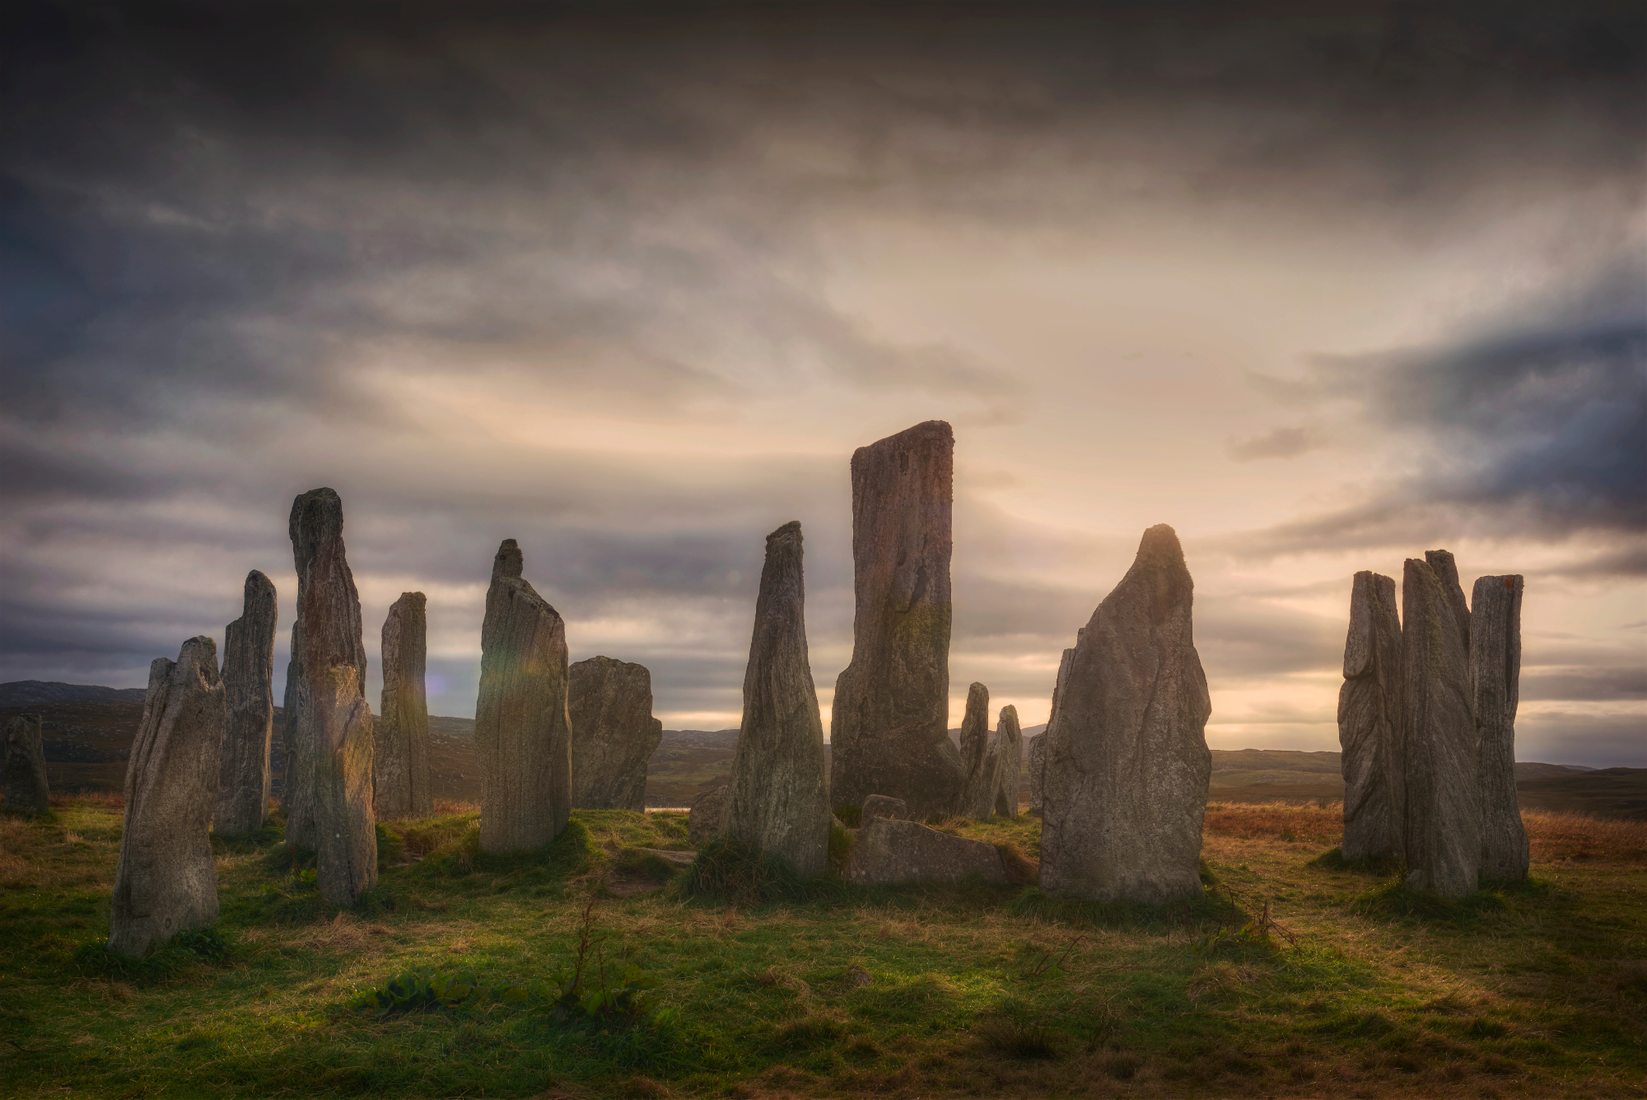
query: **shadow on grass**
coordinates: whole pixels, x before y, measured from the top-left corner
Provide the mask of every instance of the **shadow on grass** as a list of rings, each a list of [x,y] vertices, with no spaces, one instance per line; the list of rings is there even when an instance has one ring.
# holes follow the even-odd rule
[[[1129,901],[1095,901],[1049,894],[1034,886],[1025,889],[1010,903],[1009,910],[1014,915],[1079,927],[1086,926],[1149,931],[1184,930],[1202,930],[1210,932],[1239,928],[1251,920],[1251,916],[1220,886],[1215,875],[1203,864],[1201,870],[1202,889],[1198,894],[1157,904]]]
[[[215,965],[224,962],[232,953],[232,944],[216,927],[184,931],[144,956],[135,958],[110,950],[104,940],[82,946],[73,955],[73,966],[82,977],[141,985],[153,984],[171,979],[189,968],[203,964]]]
[[[1328,870],[1361,874],[1383,878],[1398,875],[1402,869],[1398,860],[1370,858],[1358,860],[1349,860],[1344,857],[1341,848],[1335,847],[1308,862],[1308,866],[1316,867]]]
[[[1536,880],[1487,887],[1461,899],[1449,899],[1411,890],[1398,879],[1383,884],[1362,894],[1351,902],[1351,912],[1371,919],[1473,928],[1500,916],[1508,914],[1518,900],[1552,901],[1559,895],[1549,884]]]

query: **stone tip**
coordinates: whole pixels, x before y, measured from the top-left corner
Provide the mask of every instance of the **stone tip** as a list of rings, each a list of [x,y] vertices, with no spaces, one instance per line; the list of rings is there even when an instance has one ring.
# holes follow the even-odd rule
[[[777,542],[790,541],[799,543],[802,539],[802,530],[801,523],[797,520],[792,520],[782,525],[767,536],[767,543],[770,545]]]
[[[506,577],[520,578],[523,574],[523,556],[515,539],[504,539],[495,555],[492,575],[494,579]]]
[[[1004,706],[1000,709],[998,721],[1001,723],[1011,722],[1017,724],[1018,718],[1015,705],[1009,704]]]
[[[275,595],[275,587],[270,579],[261,571],[253,569],[246,576],[243,588],[244,603],[250,604],[261,599],[273,599]]]
[[[1166,557],[1181,561],[1183,557],[1182,547],[1174,529],[1168,524],[1157,524],[1146,529],[1139,545],[1138,556]]]
[[[410,605],[422,606],[426,605],[426,595],[420,591],[408,591],[402,593],[396,601],[397,605],[403,604]]]
[[[297,495],[294,499],[289,518],[289,535],[295,546],[301,538],[312,544],[326,538],[341,535],[343,520],[341,498],[331,487],[320,487]]]

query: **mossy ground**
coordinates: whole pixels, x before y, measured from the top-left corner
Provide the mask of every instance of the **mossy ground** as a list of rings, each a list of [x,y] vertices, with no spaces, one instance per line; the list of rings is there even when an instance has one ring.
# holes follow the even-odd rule
[[[215,933],[129,967],[101,952],[120,827],[119,807],[107,799],[63,802],[46,822],[0,819],[0,1090],[11,1095],[992,1095],[1640,1095],[1647,1079],[1647,825],[1532,813],[1534,881],[1451,906],[1413,903],[1383,874],[1320,858],[1338,842],[1337,807],[1217,805],[1207,814],[1205,897],[1164,911],[1072,904],[1027,887],[932,890],[785,889],[780,901],[736,907],[689,896],[686,870],[635,849],[686,847],[682,815],[588,812],[546,853],[499,861],[477,852],[475,812],[458,807],[429,820],[384,826],[382,884],[359,911],[336,913],[315,896],[312,872],[277,839],[218,845],[222,916]],[[637,989],[638,1012],[584,1018],[556,1008],[583,934],[591,937],[587,981]],[[462,1001],[388,1013],[368,1007],[373,992],[410,973],[465,992]],[[1027,820],[947,826],[1036,855],[1038,825]]]

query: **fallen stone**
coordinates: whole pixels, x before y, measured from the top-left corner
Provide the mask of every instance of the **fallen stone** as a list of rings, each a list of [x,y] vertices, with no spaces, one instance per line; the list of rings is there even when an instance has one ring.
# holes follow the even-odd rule
[[[721,783],[697,795],[690,805],[688,815],[688,841],[695,847],[701,847],[725,832],[729,785]]]
[[[861,808],[859,821],[861,825],[876,817],[884,817],[898,819],[908,819],[908,806],[902,799],[881,795],[870,795],[865,798]]]
[[[0,806],[9,812],[23,815],[40,816],[49,812],[49,788],[43,750],[42,725],[40,717],[15,716],[7,721],[3,751],[0,755]]]
[[[1009,818],[1017,817],[1022,771],[1022,741],[1021,728],[1015,707],[1010,705],[1002,708],[999,714],[996,733],[991,752],[992,764],[992,813]]]
[[[995,790],[995,768],[988,724],[989,694],[986,685],[975,682],[970,685],[960,735],[960,752],[965,778],[955,812],[960,816],[980,820],[988,818],[993,809]]]
[[[129,755],[124,787],[124,823],[113,891],[109,950],[128,956],[141,956],[181,932],[211,926],[218,917],[217,881],[209,831],[219,774],[219,756],[227,715],[224,689],[217,666],[215,642],[204,636],[185,641],[176,662],[161,658],[152,663],[142,719]]]
[[[275,587],[265,575],[253,569],[244,581],[242,615],[226,627],[222,676],[228,720],[222,743],[217,793],[212,829],[221,836],[250,836],[260,832],[266,820],[270,793],[270,760],[274,704],[272,686],[278,607]]]
[[[872,792],[905,798],[913,815],[925,817],[952,812],[965,779],[960,756],[948,735],[948,653],[952,618],[950,565],[952,548],[953,432],[947,423],[932,420],[857,450],[852,460],[855,615],[853,656],[837,682],[832,708],[831,797],[838,807],[858,806]]]
[[[1482,826],[1481,880],[1492,883],[1519,882],[1528,877],[1529,845],[1519,809],[1514,766],[1515,719],[1518,707],[1520,656],[1520,615],[1524,583],[1521,575],[1485,576],[1476,581],[1472,594],[1470,654],[1470,685],[1479,756]]]
[[[434,809],[429,757],[430,742],[426,687],[427,641],[426,594],[419,592],[404,592],[392,606],[382,628],[380,653],[383,666],[381,713],[376,719],[373,757],[375,814],[381,819],[430,816]]]
[[[1134,566],[1099,606],[1078,639],[1053,724],[1047,731],[1040,883],[1049,892],[1093,899],[1156,903],[1200,894],[1201,830],[1212,761],[1203,734],[1211,706],[1192,631],[1193,585],[1175,532],[1164,524],[1145,531]]]
[[[1008,884],[1012,879],[998,849],[994,845],[944,833],[914,821],[879,816],[865,821],[857,831],[846,869],[846,878],[855,884],[872,885],[939,884],[979,881],[992,884]]]
[[[1394,579],[1363,570],[1354,576],[1343,669],[1345,681],[1340,690],[1337,716],[1341,748],[1341,769],[1344,782],[1344,828],[1341,852],[1345,860],[1401,860],[1404,856],[1404,772],[1401,747],[1402,681],[1402,643]]]
[[[573,806],[582,808],[644,810],[647,763],[663,737],[661,722],[652,716],[653,699],[649,670],[641,665],[598,655],[570,666],[569,708],[572,734]]]

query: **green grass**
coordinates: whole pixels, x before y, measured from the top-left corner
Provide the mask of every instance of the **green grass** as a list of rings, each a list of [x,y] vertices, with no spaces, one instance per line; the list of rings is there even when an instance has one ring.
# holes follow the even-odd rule
[[[311,866],[283,851],[278,835],[217,845],[222,915],[217,927],[134,963],[102,951],[121,819],[106,802],[64,802],[50,821],[0,820],[0,1070],[7,1095],[767,1095],[1177,1095],[1191,1094],[1634,1095],[1647,1077],[1647,826],[1530,814],[1534,881],[1448,906],[1414,899],[1395,888],[1393,874],[1321,858],[1338,840],[1334,807],[1215,806],[1208,816],[1203,896],[1165,909],[1078,903],[1028,887],[859,888],[803,881],[717,846],[685,869],[646,849],[686,850],[683,816],[582,811],[556,844],[534,855],[501,859],[479,853],[474,812],[383,825],[381,885],[360,908],[340,913],[318,898]],[[943,823],[1031,858],[1039,851],[1036,822]]]

